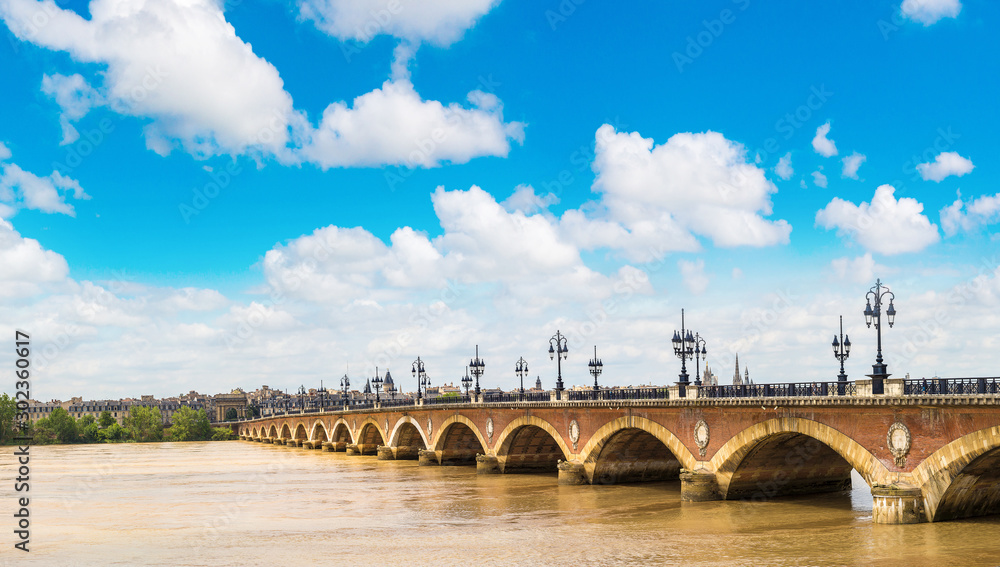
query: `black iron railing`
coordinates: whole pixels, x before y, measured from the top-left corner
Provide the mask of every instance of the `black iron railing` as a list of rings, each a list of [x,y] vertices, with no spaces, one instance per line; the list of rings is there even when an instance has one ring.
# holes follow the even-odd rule
[[[449,404],[466,403],[470,403],[470,397],[461,395],[457,396],[440,396],[432,398],[424,398],[424,404],[427,405]]]
[[[903,386],[903,395],[965,395],[988,394],[1000,394],[1000,377],[983,377],[981,378],[941,378],[905,380]]]
[[[403,399],[382,400],[380,403],[381,407],[391,407],[408,406],[412,406],[416,404],[416,400],[412,398],[407,398]]]
[[[605,390],[601,391],[603,400],[640,400],[669,399],[669,389],[666,387],[651,387],[649,388],[625,388]]]
[[[736,398],[769,397],[799,397],[822,396],[853,396],[857,394],[856,384],[852,382],[834,382],[825,382],[787,383],[769,384],[729,385],[701,386],[698,391],[698,398]]]

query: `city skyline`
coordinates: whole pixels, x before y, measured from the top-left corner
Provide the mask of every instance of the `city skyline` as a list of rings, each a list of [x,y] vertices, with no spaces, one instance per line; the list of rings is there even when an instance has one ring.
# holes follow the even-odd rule
[[[363,379],[388,368],[403,388],[416,390],[410,364],[420,356],[434,385],[459,382],[477,345],[486,364],[482,387],[517,388],[515,362],[523,357],[548,390],[556,380],[556,363],[548,360],[549,339],[558,329],[570,339],[562,371],[567,387],[593,382],[586,368],[595,344],[604,363],[601,385],[672,384],[682,367],[669,342],[682,321],[706,340],[707,363],[726,384],[737,354],[755,383],[833,381],[841,368],[830,347],[841,317],[854,347],[844,367],[852,381],[872,372],[877,336],[864,322],[865,295],[879,277],[895,293],[896,325],[883,330],[883,351],[892,377],[991,376],[1000,336],[1000,203],[996,106],[999,40],[988,29],[1000,22],[1000,5],[946,0],[779,6],[731,0],[688,6],[650,5],[631,10],[597,3],[478,0],[464,3],[391,1],[264,3],[10,0],[0,5],[0,62],[6,81],[0,117],[0,319],[34,337],[33,398],[159,396],[192,390],[225,392],[252,384],[333,388],[343,373]]]

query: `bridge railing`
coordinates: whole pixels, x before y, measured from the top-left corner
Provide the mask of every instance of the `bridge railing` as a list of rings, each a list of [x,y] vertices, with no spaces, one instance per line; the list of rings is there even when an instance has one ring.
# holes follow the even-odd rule
[[[424,404],[427,405],[449,404],[462,403],[470,403],[471,401],[469,396],[458,395],[460,396],[441,396],[430,398],[424,398]]]
[[[389,407],[412,406],[416,403],[415,399],[392,399],[390,400],[384,400],[380,401],[380,407]]]
[[[625,400],[640,400],[669,399],[669,389],[666,387],[654,388],[620,388],[596,390],[570,390],[565,392],[565,399],[572,401],[602,401]]]
[[[903,386],[903,395],[965,395],[988,394],[1000,394],[1000,377],[983,377],[981,378],[942,378],[905,380]]]
[[[854,396],[858,393],[855,382],[834,382],[825,382],[787,383],[769,384],[728,385],[701,386],[698,391],[698,398],[737,398],[760,397],[800,397],[823,396]]]

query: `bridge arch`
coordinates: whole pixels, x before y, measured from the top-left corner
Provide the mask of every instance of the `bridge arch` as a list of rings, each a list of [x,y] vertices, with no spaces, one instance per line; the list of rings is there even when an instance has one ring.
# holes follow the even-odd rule
[[[268,437],[273,439],[278,437],[278,430],[275,424],[271,424],[270,428],[268,432]]]
[[[294,439],[299,440],[304,440],[308,439],[309,434],[304,423],[299,423],[295,426],[294,433]]]
[[[345,418],[341,417],[335,421],[331,429],[331,441],[336,442],[344,442],[349,444],[355,442],[354,434]]]
[[[572,454],[559,433],[549,422],[535,416],[522,416],[511,422],[501,433],[495,446],[495,453],[502,472],[529,471],[555,472],[558,461],[568,460]]]
[[[929,521],[940,521],[1000,513],[1000,425],[967,434],[939,449],[922,461],[912,472],[912,478],[923,491],[925,513]]]
[[[279,436],[282,439],[291,439],[292,437],[291,430],[289,424],[286,422],[282,424]]]
[[[475,464],[477,454],[488,454],[488,445],[485,438],[475,423],[464,415],[457,414],[448,417],[437,429],[438,433],[434,445],[434,449],[440,456],[440,463],[446,465],[462,465]]]
[[[311,429],[308,439],[312,441],[318,441],[325,442],[330,440],[322,420],[316,419]]]
[[[774,418],[754,425],[736,434],[719,449],[710,461],[710,468],[715,471],[722,497],[726,499],[750,498],[755,499],[768,499],[776,496],[845,490],[850,487],[850,470],[855,469],[869,486],[885,482],[890,473],[883,463],[857,442],[838,430],[816,421],[802,418]]]
[[[695,469],[698,460],[675,434],[662,425],[646,418],[631,416],[622,416],[607,423],[596,431],[580,452],[588,480],[593,484],[611,484],[623,482],[649,481],[676,478],[680,468]]]
[[[375,446],[386,445],[386,434],[375,419],[371,417],[366,417],[359,426],[355,438],[358,445],[362,444]]]
[[[389,446],[395,447],[404,446],[412,447],[417,446],[421,449],[427,449],[430,445],[425,434],[417,420],[409,416],[403,416],[396,422],[389,436]]]

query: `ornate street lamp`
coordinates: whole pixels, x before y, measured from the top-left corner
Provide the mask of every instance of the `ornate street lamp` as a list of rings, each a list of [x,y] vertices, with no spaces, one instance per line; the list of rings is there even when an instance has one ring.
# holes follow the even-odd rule
[[[557,399],[561,398],[561,392],[564,388],[563,382],[561,376],[561,360],[566,359],[568,352],[568,341],[566,337],[562,335],[558,329],[557,332],[550,340],[550,346],[549,351],[550,359],[557,359],[557,380],[555,389],[557,393]]]
[[[878,348],[876,362],[873,366],[873,373],[867,376],[872,377],[872,394],[884,394],[884,379],[891,375],[886,372],[887,366],[883,363],[881,333],[881,322],[882,306],[886,297],[890,300],[886,314],[890,329],[893,325],[896,312],[893,304],[894,293],[878,279],[876,283],[866,295],[867,303],[864,313],[866,320],[866,325],[870,328],[874,322],[877,332],[877,342]]]
[[[694,383],[697,387],[701,385],[701,378],[702,374],[700,368],[700,363],[699,356],[706,361],[706,367],[707,365],[707,351],[705,347],[706,343],[705,339],[701,338],[697,332],[695,335],[694,347],[696,366],[696,375]]]
[[[689,381],[689,377],[686,370],[686,360],[694,357],[694,349],[695,341],[693,333],[685,328],[684,310],[682,308],[682,328],[679,334],[676,330],[672,339],[673,348],[676,356],[682,360],[682,369],[679,378],[679,395],[685,398],[685,388]]]
[[[376,403],[380,403],[380,392],[383,381],[379,374],[377,366],[376,371],[374,379],[372,381],[375,387],[376,399]]]
[[[327,391],[323,385],[323,381],[321,379],[321,387],[316,391],[320,396],[320,405],[321,411],[325,411],[325,398]]]
[[[342,391],[342,400],[345,405],[347,404],[350,382],[346,373],[340,380]]]
[[[469,366],[472,374],[475,378],[475,394],[478,398],[481,392],[479,380],[485,371],[485,361],[479,358],[478,353],[478,345],[476,345],[476,357],[470,361]]]
[[[594,385],[593,390],[598,391],[599,390],[598,377],[602,372],[603,368],[603,363],[597,356],[597,349],[595,344],[594,351],[594,358],[590,360],[588,364],[590,372],[594,378]]]
[[[461,378],[461,382],[465,389],[465,394],[467,398],[469,395],[469,390],[472,384],[473,379],[469,374],[469,368],[470,367],[466,366],[466,371],[465,376]]]
[[[845,336],[843,332],[843,325],[842,316],[840,316],[840,337],[834,336],[832,345],[835,357],[840,363],[840,373],[838,376],[838,382],[847,382],[847,377],[844,367],[844,362],[849,356],[851,348],[851,343],[848,336]],[[842,387],[838,387],[838,390],[842,390]],[[841,396],[844,392],[839,392]]]
[[[412,364],[412,376],[417,379],[418,386],[417,393],[417,400],[421,400],[422,396],[421,386],[425,388],[430,382],[427,377],[424,364],[418,355],[418,358]]]
[[[520,387],[519,391],[522,399],[524,394],[523,380],[524,376],[528,374],[528,365],[526,361],[521,356],[515,366],[515,374],[519,377],[520,381]]]
[[[306,393],[306,388],[305,390],[304,385],[300,385],[298,392],[299,398],[299,404],[300,413],[304,412],[304,397]]]

